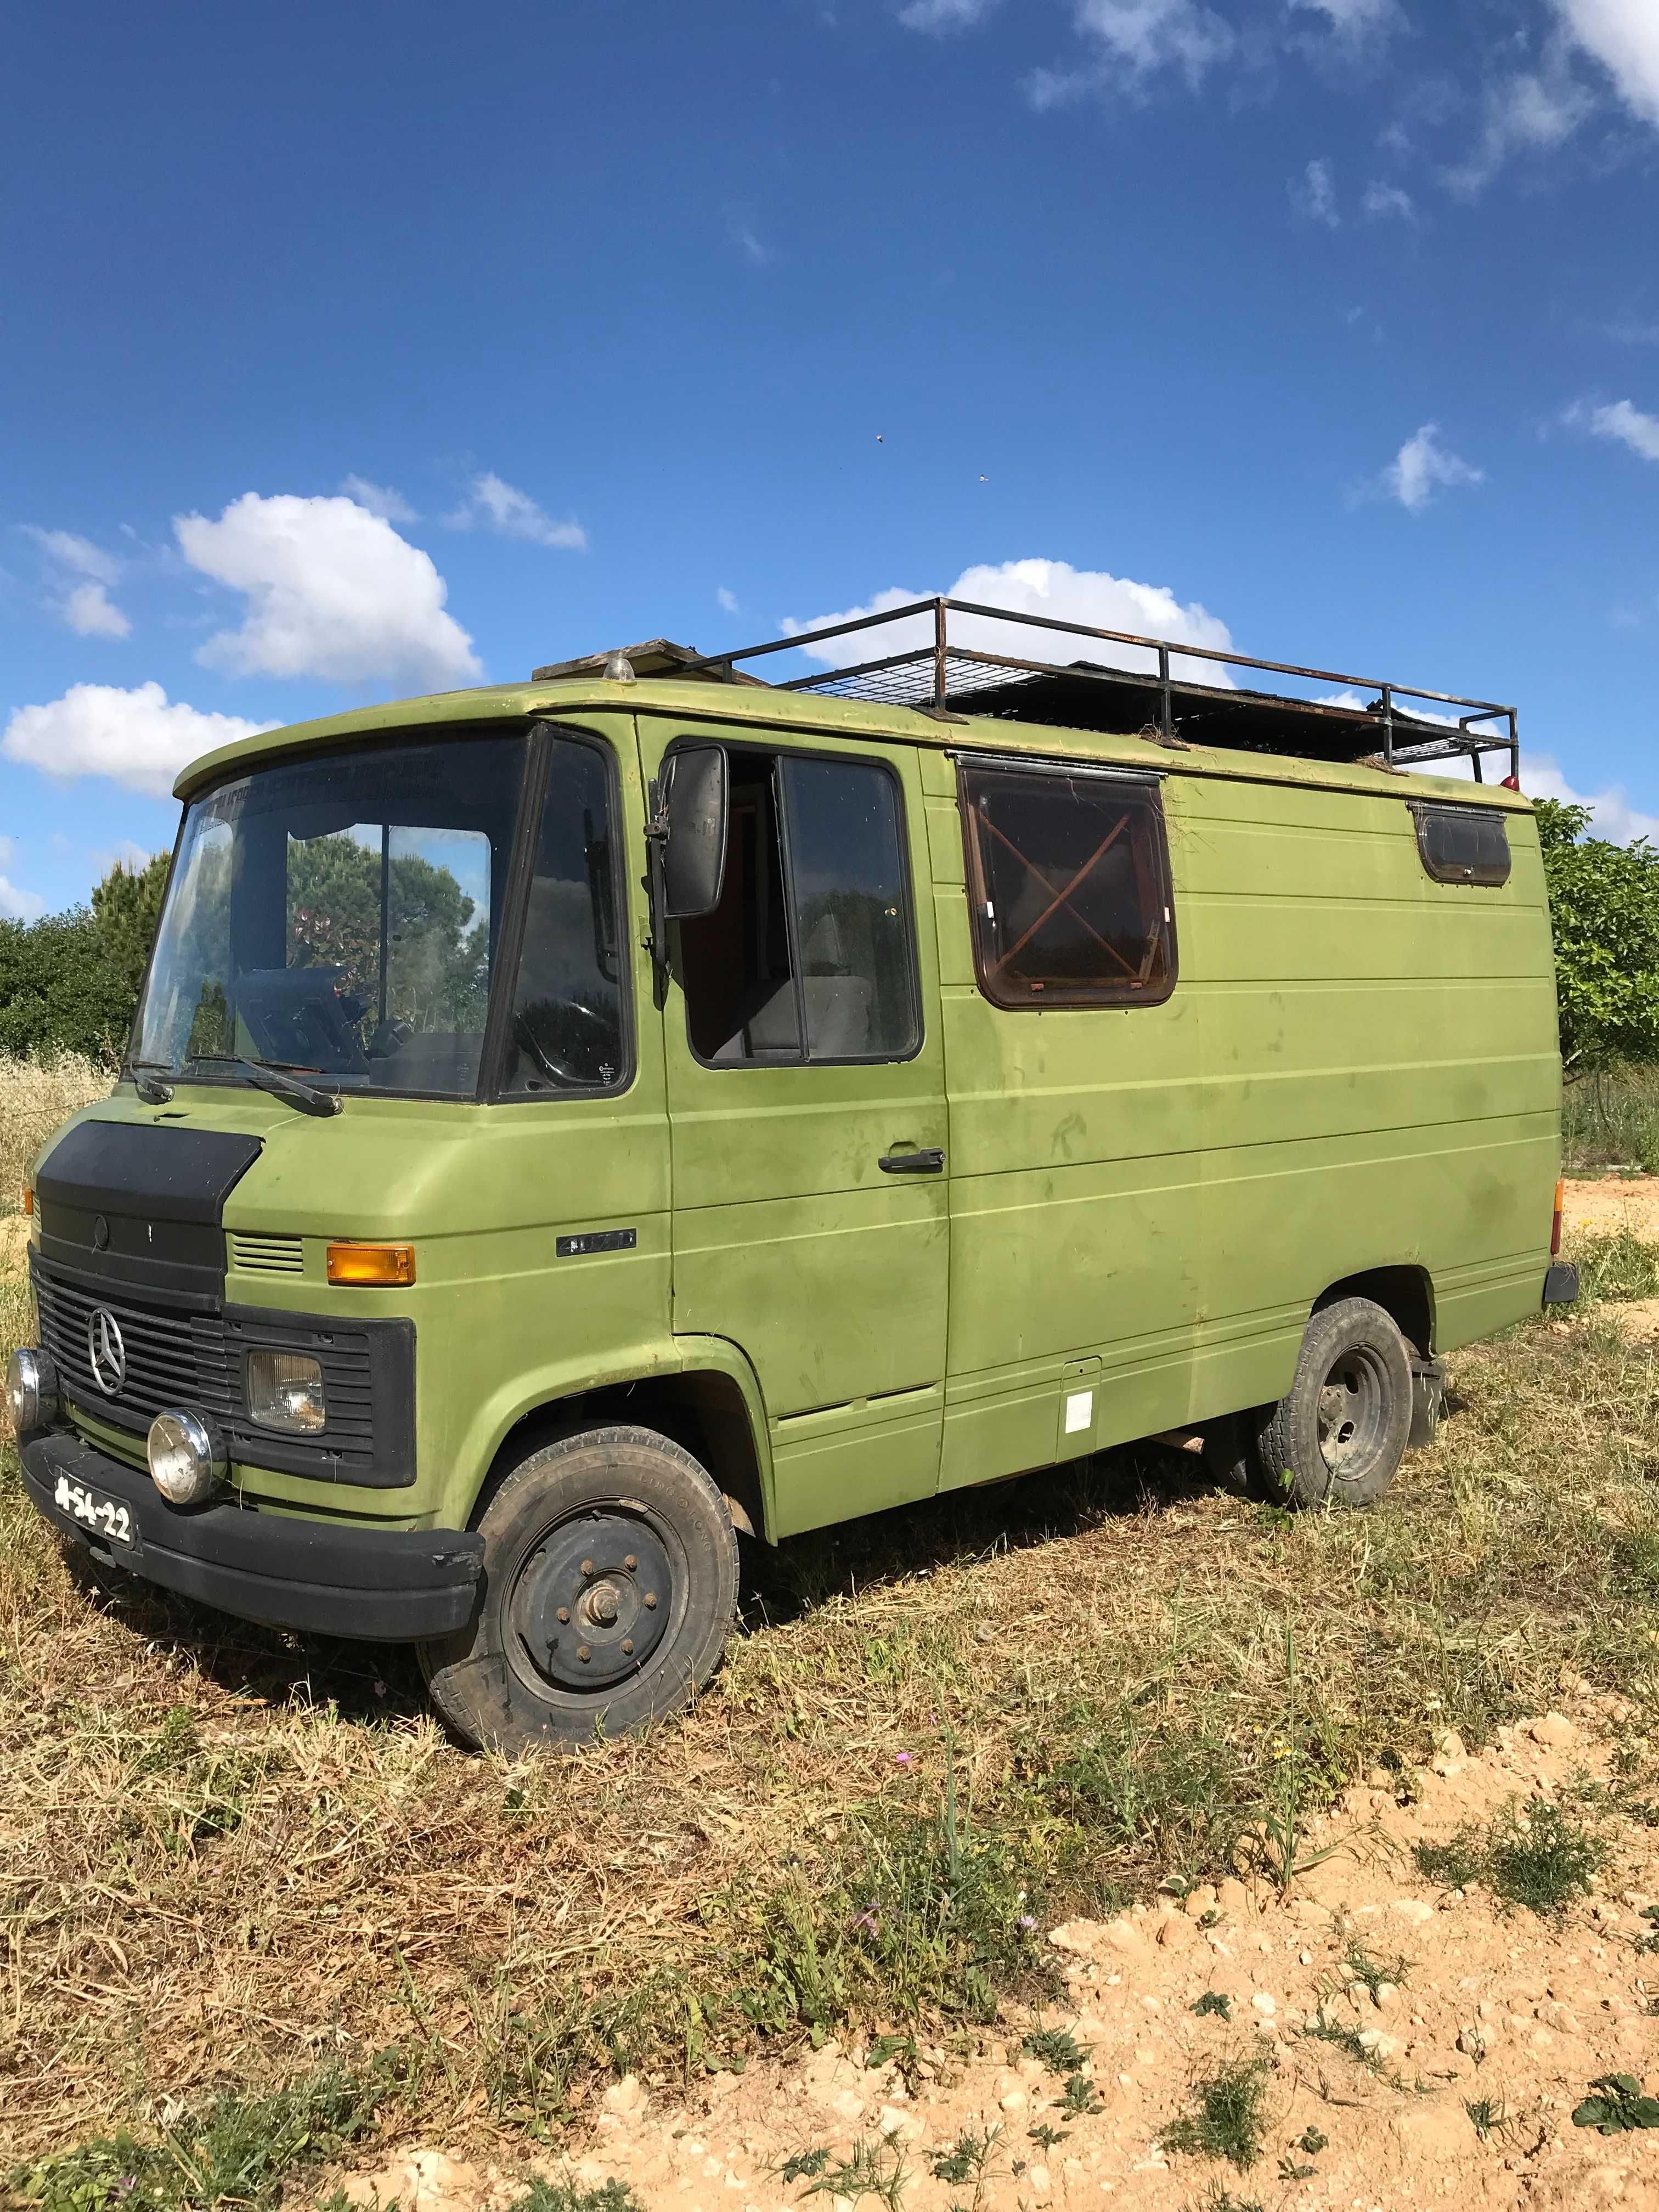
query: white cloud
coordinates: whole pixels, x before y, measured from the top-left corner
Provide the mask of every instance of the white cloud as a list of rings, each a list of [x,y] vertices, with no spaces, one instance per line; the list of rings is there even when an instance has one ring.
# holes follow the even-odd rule
[[[1028,97],[1038,110],[1053,107],[1093,90],[1122,87],[1122,71],[1129,71],[1133,89],[1164,68],[1177,68],[1195,89],[1208,70],[1232,53],[1237,41],[1231,26],[1200,0],[1074,0],[1073,23],[1078,34],[1102,50],[1101,64],[1088,70],[1037,70],[1027,80]]]
[[[1478,485],[1486,480],[1482,471],[1471,465],[1442,444],[1437,424],[1425,422],[1403,446],[1381,478],[1381,489],[1412,513],[1421,512],[1441,489]]]
[[[26,532],[58,565],[109,586],[113,585],[120,571],[118,560],[92,542],[70,532],[24,526]]]
[[[1341,227],[1333,166],[1327,158],[1310,161],[1302,177],[1292,180],[1288,189],[1293,208],[1301,216],[1334,230]]]
[[[392,523],[410,524],[419,520],[418,514],[395,488],[379,485],[352,472],[344,478],[340,487],[343,494],[384,520]]]
[[[185,559],[203,574],[247,598],[241,626],[216,633],[195,654],[201,664],[236,674],[318,677],[348,683],[385,678],[437,687],[477,678],[483,672],[468,635],[444,610],[447,587],[428,555],[401,538],[389,523],[345,496],[262,495],[251,492],[228,505],[216,522],[198,514],[175,517],[174,532]]]
[[[727,217],[726,232],[728,240],[753,267],[769,266],[779,258],[776,252],[762,240],[750,221],[743,216],[734,214]]]
[[[38,919],[46,911],[46,900],[40,895],[15,884],[3,874],[0,874],[0,918],[30,922]]]
[[[1571,804],[1588,805],[1592,811],[1592,834],[1618,844],[1627,844],[1640,837],[1659,840],[1659,818],[1632,805],[1623,786],[1613,786],[1595,794],[1583,794],[1571,787],[1553,760],[1543,756],[1531,762],[1523,756],[1522,782],[1529,797],[1554,799]]]
[[[1397,27],[1402,19],[1395,0],[1290,0],[1292,8],[1322,13],[1337,33],[1355,40]]]
[[[63,599],[61,611],[69,627],[79,635],[124,639],[131,635],[132,625],[126,615],[109,599],[105,585],[89,580],[70,589]]]
[[[161,685],[151,680],[131,690],[89,684],[76,684],[51,703],[21,707],[12,714],[0,742],[3,756],[63,781],[97,774],[151,797],[166,798],[179,769],[191,760],[228,743],[276,726],[222,714],[202,712],[181,702],[169,702]]]
[[[57,577],[57,588],[50,604],[67,625],[79,635],[123,639],[131,635],[132,625],[127,616],[109,599],[108,592],[120,574],[121,562],[94,543],[70,532],[25,526],[26,533],[39,545]],[[69,580],[75,576],[85,580],[78,583]]]
[[[1468,198],[1480,193],[1513,155],[1554,151],[1578,129],[1595,107],[1594,97],[1570,75],[1563,53],[1554,47],[1539,71],[1519,73],[1488,87],[1481,137],[1467,161],[1445,173],[1449,188]]]
[[[914,30],[938,33],[971,27],[989,15],[1000,0],[911,0],[899,9],[897,21],[905,27]]]
[[[1556,12],[1573,42],[1609,71],[1622,99],[1643,119],[1659,125],[1659,10],[1651,0],[1552,0]]]
[[[717,587],[716,598],[718,605],[722,611],[729,615],[738,615],[741,611],[740,605],[735,594],[724,586]]]
[[[460,530],[480,527],[551,549],[586,550],[588,542],[583,528],[573,520],[555,521],[533,498],[491,471],[475,476],[461,504],[444,519],[450,528]]]
[[[1182,605],[1170,591],[1101,572],[1079,571],[1064,562],[1030,558],[998,564],[980,564],[965,570],[947,590],[950,598],[1086,625],[1227,650],[1232,642],[1227,627],[1197,603]],[[1154,657],[1131,647],[1082,637],[1067,639],[982,617],[951,616],[949,633],[953,642],[982,650],[1018,654],[1024,645],[1034,658],[1060,663],[1079,659],[1139,671],[1152,667]],[[930,644],[934,632],[930,615],[894,622],[878,629],[802,649],[825,666],[840,666]],[[859,619],[927,597],[927,593],[896,586],[877,592],[863,605],[805,622],[786,619],[781,626],[786,635]],[[1183,661],[1177,655],[1173,665],[1192,680],[1224,686],[1231,681],[1219,664]]]
[[[1397,217],[1409,223],[1415,223],[1418,211],[1410,194],[1399,186],[1374,180],[1367,185],[1363,202],[1364,211],[1368,219],[1380,220]]]
[[[1650,462],[1659,462],[1659,418],[1637,409],[1628,399],[1595,408],[1583,403],[1568,410],[1567,422],[1589,429],[1593,434],[1623,443],[1641,458]]]

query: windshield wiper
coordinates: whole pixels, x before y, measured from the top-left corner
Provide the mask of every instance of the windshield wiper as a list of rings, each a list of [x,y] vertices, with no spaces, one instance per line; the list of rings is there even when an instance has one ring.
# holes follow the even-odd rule
[[[175,1077],[179,1072],[165,1062],[130,1060],[124,1073],[131,1073],[138,1096],[144,1103],[162,1104],[170,1102],[173,1096],[173,1085],[167,1081],[157,1080],[145,1071],[155,1070],[167,1077]]]
[[[323,1117],[336,1115],[343,1109],[343,1100],[337,1093],[328,1093],[303,1082],[278,1064],[256,1060],[240,1055],[199,1054],[190,1055],[188,1065],[210,1064],[233,1066],[244,1071],[257,1085],[283,1097],[308,1113]]]

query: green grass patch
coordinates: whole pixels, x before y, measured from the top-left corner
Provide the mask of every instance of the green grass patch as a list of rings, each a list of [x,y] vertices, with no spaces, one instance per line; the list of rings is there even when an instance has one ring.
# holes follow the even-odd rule
[[[1164,2130],[1161,2140],[1167,2151],[1230,2161],[1239,2172],[1249,2171],[1261,2159],[1267,2131],[1267,2061],[1261,2053],[1254,2053],[1231,2060],[1194,2083],[1194,2106]]]
[[[1416,1844],[1413,1855],[1421,1874],[1443,1886],[1463,1890],[1480,1881],[1505,1903],[1543,1917],[1559,1916],[1574,1897],[1589,1892],[1593,1876],[1607,1858],[1606,1846],[1589,1829],[1557,1805],[1543,1799],[1506,1804],[1487,1831],[1468,1826],[1444,1843]]]
[[[225,2091],[196,2115],[181,2118],[149,2138],[122,2130],[13,2171],[7,2192],[14,2203],[46,2212],[207,2212],[222,2205],[271,2208],[296,2171],[339,2158],[373,2130],[377,2106],[406,2083],[390,2055],[374,2069],[359,2074],[331,2067],[274,2094],[255,2097]]]

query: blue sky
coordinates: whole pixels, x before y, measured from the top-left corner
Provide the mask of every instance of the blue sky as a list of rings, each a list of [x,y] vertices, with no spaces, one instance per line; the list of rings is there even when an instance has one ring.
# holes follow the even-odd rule
[[[113,855],[172,842],[175,767],[232,730],[471,680],[660,632],[712,650],[899,588],[945,589],[969,568],[1055,562],[1010,580],[1127,628],[1131,611],[1254,652],[1519,702],[1532,787],[1594,795],[1614,835],[1659,815],[1659,9],[1647,0],[653,0],[529,4],[122,8],[61,3],[13,15],[8,37],[0,289],[0,911],[31,915],[80,900]]]

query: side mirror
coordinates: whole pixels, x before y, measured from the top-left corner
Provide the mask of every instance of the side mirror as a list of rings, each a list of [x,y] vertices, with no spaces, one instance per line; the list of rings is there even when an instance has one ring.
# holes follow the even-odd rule
[[[663,920],[689,920],[708,915],[720,902],[725,872],[727,819],[727,757],[723,746],[697,744],[675,750],[665,764],[661,818],[664,834],[662,851]]]

